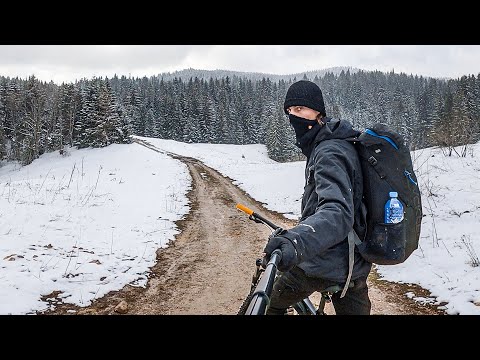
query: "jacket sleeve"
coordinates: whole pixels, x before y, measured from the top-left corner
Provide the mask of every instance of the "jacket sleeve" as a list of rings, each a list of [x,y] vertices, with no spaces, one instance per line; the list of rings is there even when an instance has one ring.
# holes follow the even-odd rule
[[[314,169],[315,191],[318,197],[318,201],[315,213],[302,221],[296,226],[290,229],[283,235],[291,240],[296,247],[300,262],[317,254],[321,254],[327,249],[343,241],[347,236],[353,225],[354,217],[353,184],[353,168],[350,159],[353,154],[350,148],[340,145],[334,141],[326,141],[315,148]]]

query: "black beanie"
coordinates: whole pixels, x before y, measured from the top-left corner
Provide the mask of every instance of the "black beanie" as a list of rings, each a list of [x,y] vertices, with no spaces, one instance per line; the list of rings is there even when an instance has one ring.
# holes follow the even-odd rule
[[[326,116],[325,109],[322,92],[318,86],[314,83],[310,81],[306,80],[300,80],[300,81],[293,83],[289,88],[286,94],[284,105],[284,110],[287,115],[287,108],[291,106],[305,106],[312,109],[320,112],[324,116]]]

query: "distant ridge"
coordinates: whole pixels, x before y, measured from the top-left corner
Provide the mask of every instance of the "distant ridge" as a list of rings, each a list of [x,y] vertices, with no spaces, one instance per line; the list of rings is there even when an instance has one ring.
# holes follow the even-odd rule
[[[187,81],[191,78],[196,78],[207,80],[211,78],[221,78],[237,76],[237,77],[255,80],[260,80],[263,78],[268,78],[273,81],[297,79],[298,80],[302,79],[305,75],[310,79],[314,79],[315,76],[322,77],[328,72],[337,75],[344,71],[349,70],[351,74],[359,71],[362,69],[344,66],[337,67],[333,67],[320,70],[315,70],[296,73],[283,75],[254,72],[247,72],[228,70],[203,70],[190,68],[178,71],[161,73],[157,76],[167,81],[177,78],[184,80],[182,81]]]

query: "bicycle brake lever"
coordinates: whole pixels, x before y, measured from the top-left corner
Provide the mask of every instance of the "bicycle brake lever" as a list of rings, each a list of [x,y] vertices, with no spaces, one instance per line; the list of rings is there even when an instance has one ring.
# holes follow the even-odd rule
[[[286,232],[287,231],[280,227],[278,227],[278,228],[274,230],[270,236],[272,237],[280,235]]]
[[[250,214],[249,219],[255,221],[257,223],[264,223],[256,217],[252,215],[251,216]]]

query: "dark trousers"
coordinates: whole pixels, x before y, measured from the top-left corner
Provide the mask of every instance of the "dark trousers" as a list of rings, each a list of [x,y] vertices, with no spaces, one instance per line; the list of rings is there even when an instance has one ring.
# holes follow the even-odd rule
[[[305,274],[303,270],[297,267],[295,267],[289,271],[278,275],[274,283],[269,307],[267,310],[267,315],[281,315],[285,314],[288,307],[317,291],[320,291],[332,285],[339,284],[334,282],[322,279],[309,277]],[[332,301],[336,315],[370,315],[371,307],[371,303],[368,294],[368,290],[366,278],[354,280],[354,287],[348,289],[344,297],[340,299],[341,291],[333,294]],[[341,285],[343,290],[343,283]]]

